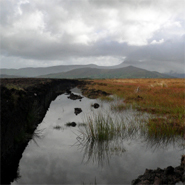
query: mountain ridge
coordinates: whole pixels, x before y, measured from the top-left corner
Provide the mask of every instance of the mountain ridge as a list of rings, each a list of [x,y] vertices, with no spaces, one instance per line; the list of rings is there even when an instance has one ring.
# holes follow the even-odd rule
[[[169,73],[160,73],[159,71],[153,70],[152,71],[142,67],[137,67],[141,64],[134,65],[136,64],[130,66],[128,62],[123,62],[119,64],[114,66],[99,66],[94,64],[82,65],[63,65],[44,67],[33,68],[31,67],[27,68],[13,69],[8,69],[4,68],[0,69],[0,74],[2,79],[6,75],[7,75],[15,77],[36,77],[55,76],[59,74],[59,73],[63,73],[65,72],[68,77],[68,79],[72,75],[70,71],[74,70],[76,71],[72,71],[76,74],[77,73],[81,74],[81,76],[85,76],[85,78],[90,75],[86,75],[87,71],[88,71],[89,74],[91,74],[90,78],[113,78],[113,74],[109,75],[108,76],[108,72],[105,71],[108,70],[112,70],[111,73],[116,73],[114,71],[115,69],[118,74],[114,74],[115,78],[133,78],[133,76],[134,76],[138,78],[144,77],[142,74],[138,75],[133,74],[129,75],[130,74],[124,75],[120,73],[124,73],[118,70],[127,67],[134,67],[138,69],[147,70],[147,71],[155,73],[155,75],[148,74],[144,75],[146,78],[151,76],[159,78],[159,76],[161,76],[166,75],[171,77],[172,78],[179,78],[183,77],[183,74],[177,75],[179,74],[173,75]],[[103,73],[99,70],[103,70],[104,75],[100,73]],[[79,79],[79,76],[74,77]],[[76,69],[80,69],[77,72]],[[85,73],[85,69],[87,70],[86,72]],[[67,71],[68,72],[70,73],[68,75]],[[141,72],[144,73],[144,72],[145,71]],[[163,77],[166,78],[166,76]]]
[[[10,69],[4,68],[0,69],[0,74],[6,75],[10,75],[24,77],[36,77],[40,75],[44,75],[52,73],[57,73],[62,72],[69,71],[73,69],[75,69],[87,67],[95,67],[98,65],[93,64],[90,64],[86,65],[62,65],[46,67],[41,67],[35,68],[31,67],[27,68],[14,69]]]
[[[126,67],[115,69],[107,69],[89,68],[84,68],[76,69],[66,72],[51,74],[46,75],[42,76],[38,76],[41,78],[71,78],[69,79],[78,78],[95,78],[93,79],[102,78],[171,78],[171,76],[160,73],[159,73],[155,71],[152,72],[147,70],[135,67],[131,65]]]

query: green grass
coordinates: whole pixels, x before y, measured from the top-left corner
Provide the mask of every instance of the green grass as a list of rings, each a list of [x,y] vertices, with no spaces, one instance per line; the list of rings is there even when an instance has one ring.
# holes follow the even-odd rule
[[[84,154],[83,158],[83,162],[87,163],[90,161],[97,162],[99,166],[104,166],[105,163],[109,163],[111,156],[116,155],[122,155],[126,150],[123,144],[125,140],[138,140],[138,142],[144,142],[153,149],[157,149],[159,147],[166,147],[172,144],[176,143],[184,148],[182,135],[183,130],[179,129],[173,130],[174,126],[168,125],[169,121],[164,124],[164,118],[157,118],[153,115],[145,113],[132,110],[129,111],[125,114],[119,111],[118,112],[110,110],[111,111],[94,113],[86,116],[84,119],[85,127],[80,127],[79,130],[80,134],[77,138],[77,144]],[[161,119],[161,122],[157,122]],[[181,133],[178,132],[181,130]]]
[[[100,112],[98,114],[94,114],[86,117],[85,122],[88,125],[82,130],[81,128],[80,132],[85,136],[87,140],[92,141],[97,140],[95,141],[99,141],[112,140],[116,135],[116,137],[121,135],[121,132],[124,128],[125,130],[125,124],[122,122],[118,120],[114,120],[109,114],[104,114]]]
[[[168,139],[173,137],[180,136],[182,137],[184,133],[184,129],[175,124],[174,122],[163,118],[160,119],[148,114],[144,115],[141,113],[131,115],[127,115],[123,116],[122,113],[115,113],[109,112],[105,113],[99,112],[96,114],[94,113],[85,117],[84,123],[86,123],[86,127],[79,128],[81,133],[87,142],[99,142],[110,141],[118,139],[131,138],[136,136],[140,133],[143,138],[144,136],[146,141],[150,138],[156,138],[157,140],[162,137],[162,140],[168,140]]]
[[[111,110],[103,112],[99,111],[98,113],[94,113],[90,115],[86,115],[84,119],[84,123],[86,123],[86,127],[80,128],[80,132],[87,141],[94,142],[94,141],[98,142],[109,141],[119,139],[123,139],[126,137],[131,137],[139,131],[139,129],[147,129],[147,123],[149,115],[145,115],[141,114],[139,115],[129,114],[123,114],[120,112],[116,112]],[[112,106],[110,104],[110,110]]]
[[[183,136],[184,132],[184,130],[185,128],[180,126],[174,122],[172,121],[174,120],[169,120],[168,118],[168,120],[163,118],[159,119],[161,118],[153,118],[155,119],[150,119],[146,126],[148,127],[148,131],[149,135],[161,136],[162,135],[168,137],[174,136],[177,135]]]
[[[112,96],[103,96],[99,98],[102,102],[103,101],[109,102],[114,101],[114,97]]]

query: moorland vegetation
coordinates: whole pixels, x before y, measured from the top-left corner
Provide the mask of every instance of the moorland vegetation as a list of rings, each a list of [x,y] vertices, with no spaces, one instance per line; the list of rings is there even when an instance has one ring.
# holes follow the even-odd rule
[[[122,105],[114,106],[114,109],[120,110],[125,109],[129,107],[124,105],[125,103],[130,105],[136,110],[150,113],[156,115],[155,118],[149,119],[147,125],[149,132],[155,135],[163,134],[168,135],[180,135],[185,138],[185,79],[106,79],[104,80],[89,80],[86,85],[84,93],[87,95],[92,91],[96,91],[100,90],[117,96],[123,99],[123,103]],[[111,98],[107,96],[107,100],[111,101]],[[103,100],[106,100],[106,97],[102,97]]]

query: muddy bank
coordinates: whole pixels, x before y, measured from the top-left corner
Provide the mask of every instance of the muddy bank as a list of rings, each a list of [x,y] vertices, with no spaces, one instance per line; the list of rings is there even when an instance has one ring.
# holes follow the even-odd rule
[[[76,80],[62,80],[54,79],[56,80],[44,79],[26,79],[1,79],[1,85],[0,83],[1,93],[1,107],[0,111],[1,115],[1,184],[8,184],[16,178],[18,177],[17,171],[19,162],[23,152],[29,141],[33,137],[34,137],[33,133],[38,124],[42,121],[47,111],[51,101],[55,99],[58,95],[64,93],[68,89],[73,88],[79,85],[83,85],[84,82]]]

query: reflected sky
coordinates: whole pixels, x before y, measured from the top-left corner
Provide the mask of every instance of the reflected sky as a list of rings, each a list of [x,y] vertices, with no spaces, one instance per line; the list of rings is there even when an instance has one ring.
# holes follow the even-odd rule
[[[67,99],[68,95],[64,94],[57,97],[55,101],[52,102],[44,119],[37,129],[38,133],[43,137],[35,137],[35,141],[31,140],[24,152],[19,165],[19,172],[21,177],[11,185],[22,184],[92,184],[96,182],[102,184],[131,184],[132,180],[143,174],[146,168],[151,169],[156,169],[157,167],[164,168],[168,166],[179,166],[181,156],[185,151],[181,144],[181,140],[177,138],[174,142],[170,142],[166,145],[160,144],[157,148],[152,146],[149,141],[142,137],[130,137],[108,143],[109,151],[105,150],[107,143],[93,143],[86,143],[79,144],[79,127],[82,122],[83,124],[84,117],[88,114],[108,108],[108,103],[100,103],[101,105],[99,109],[94,109],[91,105],[99,101],[83,97],[82,101]],[[65,124],[69,122],[77,122],[77,127],[67,127]],[[74,108],[81,108],[83,112],[76,116],[74,113]],[[135,112],[131,110],[127,110],[124,114],[132,115]],[[54,129],[55,126],[60,126],[62,129]],[[98,149],[103,148],[104,149],[98,151]],[[91,155],[89,152],[91,149]]]

